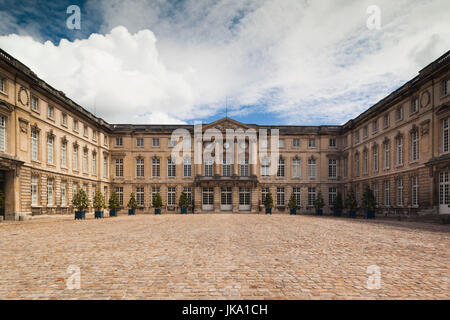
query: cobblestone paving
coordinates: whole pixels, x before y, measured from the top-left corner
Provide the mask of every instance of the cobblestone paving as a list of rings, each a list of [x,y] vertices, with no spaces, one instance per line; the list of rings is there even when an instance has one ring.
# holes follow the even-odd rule
[[[346,218],[276,215],[191,214],[187,215],[150,215],[122,216],[100,220],[73,221],[69,218],[0,223],[0,299],[374,299],[450,299],[450,227],[445,225],[406,222],[350,220]],[[367,268],[375,264],[381,269],[381,289],[369,291],[366,287],[368,277]],[[67,290],[66,283],[71,273],[66,270],[72,264],[81,269],[81,289]]]

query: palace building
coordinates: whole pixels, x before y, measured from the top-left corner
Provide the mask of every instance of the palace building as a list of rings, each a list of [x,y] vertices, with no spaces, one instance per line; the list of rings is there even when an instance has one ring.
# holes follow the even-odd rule
[[[95,116],[41,79],[31,69],[0,49],[0,215],[9,220],[17,219],[21,216],[73,213],[72,198],[78,188],[84,188],[92,204],[94,191],[98,188],[108,197],[113,190],[117,192],[122,205],[126,206],[131,192],[135,192],[140,213],[152,213],[152,198],[158,191],[164,200],[163,213],[178,212],[178,200],[182,190],[188,194],[193,212],[242,212],[263,213],[263,199],[268,192],[272,193],[276,212],[287,212],[287,203],[293,192],[296,196],[302,212],[313,212],[313,202],[320,191],[325,200],[325,212],[329,212],[329,205],[340,191],[344,196],[352,187],[359,202],[365,186],[371,186],[378,203],[377,214],[397,215],[450,214],[450,51],[419,71],[418,75],[358,116],[341,126],[265,126],[243,123],[227,118],[203,125],[203,130],[216,128],[225,134],[226,129],[268,129],[279,129],[279,157],[276,174],[270,175],[269,159],[263,159],[254,164],[247,161],[215,163],[205,159],[200,165],[188,157],[178,164],[170,157],[174,144],[170,134],[176,129],[185,129],[194,137],[194,125],[151,125],[111,124]],[[234,148],[248,149],[248,144],[234,143]],[[194,143],[205,144],[193,139]]]

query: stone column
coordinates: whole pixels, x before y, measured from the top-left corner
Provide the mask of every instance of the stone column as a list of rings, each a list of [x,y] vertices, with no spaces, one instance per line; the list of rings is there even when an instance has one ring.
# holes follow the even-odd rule
[[[234,213],[238,213],[239,211],[239,187],[235,186],[233,186],[232,189],[232,212]]]
[[[217,186],[215,186],[214,189],[214,211],[215,213],[219,213],[220,212],[221,196],[221,188]]]
[[[194,187],[194,213],[199,213],[201,212],[202,204],[202,188],[200,187]]]
[[[260,192],[259,187],[255,187],[250,189],[251,195],[250,194],[251,200],[250,198],[251,204],[251,212],[254,213],[258,213],[259,211],[258,203],[259,199],[259,196]]]

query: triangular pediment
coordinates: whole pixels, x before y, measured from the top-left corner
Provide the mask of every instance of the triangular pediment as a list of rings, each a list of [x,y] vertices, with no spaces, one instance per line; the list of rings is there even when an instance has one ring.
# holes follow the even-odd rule
[[[240,129],[246,130],[253,127],[235,120],[230,118],[225,117],[225,118],[220,119],[211,123],[204,125],[203,128],[204,130],[212,128],[214,128],[218,129],[223,132],[227,129],[231,129],[235,130]]]

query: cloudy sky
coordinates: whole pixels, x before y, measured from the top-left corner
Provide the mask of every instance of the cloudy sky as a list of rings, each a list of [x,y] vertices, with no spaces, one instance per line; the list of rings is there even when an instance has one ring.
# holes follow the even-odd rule
[[[26,0],[16,1],[0,0],[0,47],[27,65],[43,79],[92,112],[111,123],[192,123],[196,120],[209,121],[223,117],[228,105],[228,116],[244,122],[264,124],[341,124],[354,117],[416,75],[420,69],[450,49],[450,0],[370,0],[195,0],[177,1],[159,0],[145,1],[115,0],[77,1],[73,0],[54,2]],[[67,7],[74,4],[81,8],[81,30],[71,30],[66,27]],[[366,12],[372,4],[380,9],[381,29],[367,28],[367,20],[373,18],[373,12]]]

